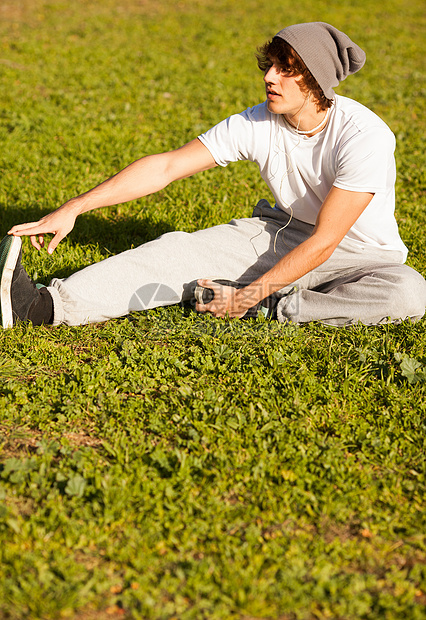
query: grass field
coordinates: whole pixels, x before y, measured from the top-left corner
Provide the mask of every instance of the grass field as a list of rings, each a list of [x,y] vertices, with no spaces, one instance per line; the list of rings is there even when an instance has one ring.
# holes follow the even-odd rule
[[[425,322],[337,330],[316,324],[288,327],[259,320],[250,322],[217,320],[177,306],[84,327],[34,328],[22,324],[0,334],[0,614],[2,620],[68,618],[72,620],[143,619],[289,620],[426,619],[425,438],[426,379]],[[180,146],[225,117],[263,100],[263,87],[254,56],[255,49],[286,24],[324,20],[349,33],[367,52],[366,67],[337,90],[375,110],[397,135],[397,214],[402,236],[410,251],[408,263],[426,276],[424,244],[426,219],[422,193],[424,80],[424,4],[419,0],[299,2],[285,6],[281,1],[237,0],[5,0],[0,6],[0,140],[0,235],[14,224],[38,218],[143,155]],[[251,213],[254,204],[267,194],[254,165],[241,163],[181,181],[150,198],[84,215],[52,256],[34,251],[24,239],[24,263],[32,277],[43,283],[174,229],[190,231]]]

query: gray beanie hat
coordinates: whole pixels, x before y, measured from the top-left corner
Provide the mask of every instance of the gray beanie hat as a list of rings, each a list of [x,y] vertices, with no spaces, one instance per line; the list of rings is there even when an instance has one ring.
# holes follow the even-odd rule
[[[336,86],[350,74],[355,73],[363,67],[366,57],[365,52],[345,34],[327,23],[321,22],[313,22],[291,25],[278,32],[276,36],[284,40],[296,51],[320,86],[328,100],[334,97],[333,86]]]

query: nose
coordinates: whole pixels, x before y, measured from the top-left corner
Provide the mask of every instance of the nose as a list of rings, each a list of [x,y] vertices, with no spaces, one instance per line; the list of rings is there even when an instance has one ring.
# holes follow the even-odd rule
[[[275,65],[272,65],[265,73],[263,78],[265,83],[273,83],[279,73],[279,71]]]

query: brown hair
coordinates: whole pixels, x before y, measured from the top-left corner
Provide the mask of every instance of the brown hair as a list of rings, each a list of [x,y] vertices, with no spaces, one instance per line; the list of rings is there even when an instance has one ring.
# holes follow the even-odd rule
[[[263,72],[266,73],[273,64],[277,64],[282,71],[292,76],[301,76],[302,78],[299,83],[300,90],[306,94],[310,92],[313,95],[318,111],[328,109],[332,104],[332,100],[325,97],[323,91],[301,58],[291,46],[285,41],[279,37],[275,37],[258,49],[256,56],[259,69]]]

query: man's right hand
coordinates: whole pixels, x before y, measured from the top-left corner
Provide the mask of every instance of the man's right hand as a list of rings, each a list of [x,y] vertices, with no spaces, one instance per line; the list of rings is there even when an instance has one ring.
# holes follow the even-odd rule
[[[69,201],[53,212],[43,217],[38,221],[15,225],[7,233],[15,236],[30,236],[31,244],[39,251],[44,245],[44,235],[53,232],[54,236],[49,243],[47,251],[51,255],[62,239],[73,229],[77,215],[78,214],[72,206],[72,201]]]

